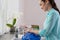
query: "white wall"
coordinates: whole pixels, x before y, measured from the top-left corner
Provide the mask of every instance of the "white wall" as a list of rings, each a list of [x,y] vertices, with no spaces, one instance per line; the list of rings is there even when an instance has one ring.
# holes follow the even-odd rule
[[[37,25],[42,26],[41,29],[43,27],[43,23],[45,19],[45,14],[40,8],[39,4],[37,0],[25,0],[24,3],[24,19],[26,20],[24,20],[27,25],[35,24],[39,24]]]
[[[40,25],[40,29],[41,28],[43,27],[43,23],[46,17],[46,13],[45,13],[41,10],[39,5],[38,0],[24,0],[24,19],[26,20],[24,20],[27,25],[36,24]],[[58,4],[60,4],[60,0],[56,0],[58,6],[60,9],[60,5]]]
[[[56,3],[59,10],[60,10],[60,0],[55,0]]]

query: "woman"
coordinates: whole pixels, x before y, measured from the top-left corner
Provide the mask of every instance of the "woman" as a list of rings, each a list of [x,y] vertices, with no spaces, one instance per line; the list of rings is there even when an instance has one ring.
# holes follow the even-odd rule
[[[41,0],[40,2],[41,10],[42,8],[45,12],[48,11],[47,16],[46,14],[46,19],[44,23],[44,27],[43,30],[39,30],[41,31],[30,29],[29,33],[30,32],[34,32],[32,33],[39,34],[41,36],[46,38],[46,40],[60,40],[60,36],[58,26],[59,14],[60,12],[56,5],[55,1],[53,0]]]

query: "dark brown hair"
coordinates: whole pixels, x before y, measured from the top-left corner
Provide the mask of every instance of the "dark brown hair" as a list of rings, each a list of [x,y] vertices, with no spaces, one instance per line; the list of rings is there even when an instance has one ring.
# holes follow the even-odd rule
[[[48,0],[52,6],[52,8],[53,8],[59,12],[59,15],[60,13],[59,9],[58,9],[56,4],[54,0]],[[46,0],[42,0],[40,1],[46,2]]]

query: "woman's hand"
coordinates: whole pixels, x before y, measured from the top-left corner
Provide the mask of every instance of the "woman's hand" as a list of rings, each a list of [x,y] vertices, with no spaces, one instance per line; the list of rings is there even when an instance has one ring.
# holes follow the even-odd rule
[[[23,31],[24,29],[24,33],[31,32],[32,32],[32,28],[28,28],[30,27],[26,25],[22,25],[23,29],[24,27]]]
[[[26,32],[33,32],[31,33],[39,34],[39,30],[35,30],[32,28],[31,28]]]
[[[24,31],[24,33],[31,32],[31,28],[25,28]]]
[[[34,30],[33,28],[29,28],[25,25],[23,25],[24,29],[24,33],[31,32],[37,34],[39,33],[39,30]]]
[[[28,29],[27,25],[20,25],[20,27],[23,27],[24,33],[26,33]]]

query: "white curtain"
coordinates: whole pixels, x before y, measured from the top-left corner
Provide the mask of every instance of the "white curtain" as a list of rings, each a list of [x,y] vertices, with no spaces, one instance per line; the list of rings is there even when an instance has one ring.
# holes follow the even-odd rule
[[[2,10],[2,0],[0,0],[0,36],[2,33],[2,25],[3,21],[2,23],[3,16],[2,18],[3,15],[2,12],[1,8]]]
[[[6,22],[4,18],[6,18],[6,11],[7,13],[6,7],[7,3],[6,5],[7,1],[3,0],[0,0],[0,34],[3,34],[4,33],[4,29],[5,27],[4,26],[6,25],[4,25]],[[5,22],[4,23],[4,21],[5,21]]]
[[[16,26],[18,26],[23,23],[23,1],[21,0],[0,0],[0,34],[2,34],[6,32],[9,32],[9,28],[5,25],[8,23],[12,23],[13,18],[17,18],[17,21]]]

